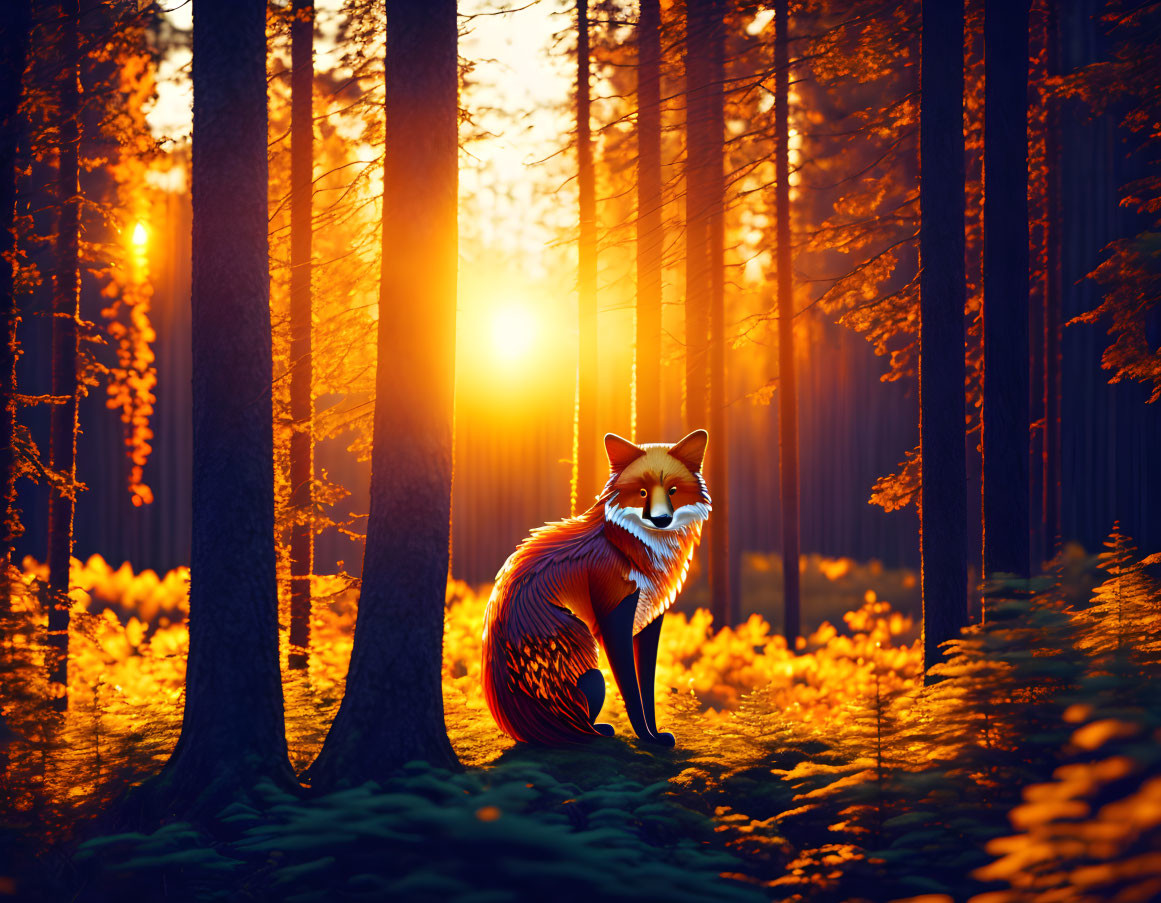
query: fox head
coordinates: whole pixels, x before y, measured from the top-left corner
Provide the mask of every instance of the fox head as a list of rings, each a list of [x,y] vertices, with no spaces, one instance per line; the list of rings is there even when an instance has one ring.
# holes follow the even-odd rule
[[[663,443],[636,445],[612,433],[605,435],[605,445],[612,472],[606,490],[607,495],[606,512],[620,520],[651,531],[677,531],[704,520],[708,516],[711,501],[703,478],[700,473],[708,439],[705,430],[695,430],[674,445]]]

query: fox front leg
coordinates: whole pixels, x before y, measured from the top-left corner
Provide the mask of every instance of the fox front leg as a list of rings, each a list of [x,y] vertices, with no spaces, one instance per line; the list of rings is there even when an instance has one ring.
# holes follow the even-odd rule
[[[658,731],[655,719],[655,700],[654,695],[657,652],[663,616],[662,614],[636,634],[633,639],[636,667],[646,724],[658,744],[666,746],[675,746],[675,739],[672,733]]]
[[[603,645],[615,679],[624,701],[627,714],[634,730],[639,738],[647,742],[658,742],[650,728],[646,718],[637,671],[633,637],[633,631],[639,592],[635,591],[623,599],[611,612],[597,619]]]

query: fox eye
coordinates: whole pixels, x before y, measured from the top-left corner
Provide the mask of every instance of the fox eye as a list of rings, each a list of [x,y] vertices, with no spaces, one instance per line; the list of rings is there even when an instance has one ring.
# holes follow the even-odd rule
[[[677,486],[673,486],[669,488],[668,493],[671,497],[675,494],[677,490]]]
[[[645,488],[641,488],[639,492],[642,498],[646,498],[648,494],[646,489]]]

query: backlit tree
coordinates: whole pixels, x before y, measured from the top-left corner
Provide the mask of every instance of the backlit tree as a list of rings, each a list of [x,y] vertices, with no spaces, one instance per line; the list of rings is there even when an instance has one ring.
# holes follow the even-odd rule
[[[12,546],[19,528],[15,509],[15,479],[17,471],[16,422],[16,328],[19,317],[17,299],[14,225],[16,212],[17,162],[20,131],[18,115],[31,25],[31,3],[27,0],[19,0],[8,11],[0,22],[0,301],[4,306],[0,340],[0,456],[5,475],[0,491],[3,497],[3,521],[0,525],[0,580],[3,584],[2,610],[8,610],[9,579],[8,570],[12,557]]]
[[[1029,360],[1028,323],[1029,267],[1027,97],[1029,3],[986,0],[984,13],[985,73],[983,317],[984,375],[982,417],[983,474],[983,577],[1004,573],[1027,577],[1030,564],[1029,469]]]
[[[446,766],[456,762],[444,725],[441,674],[444,602],[448,574],[457,263],[458,110],[457,24],[455,0],[424,7],[393,0],[387,6],[385,106],[387,118],[376,396],[370,507],[359,609],[345,694],[339,711],[309,776],[314,786],[331,787],[385,777],[415,758]]]
[[[265,4],[259,0],[241,0],[228,4],[199,0],[194,9],[193,70],[193,283],[192,287],[193,403],[193,510],[188,663],[181,737],[155,788],[162,805],[201,815],[215,814],[226,801],[251,793],[259,778],[293,784],[284,732],[279,660],[274,535],[272,376],[267,223],[267,122]]]
[[[964,429],[964,189],[963,86],[963,9],[939,2],[925,2],[923,9],[920,120],[920,326],[919,373],[920,395],[920,453],[923,460],[937,462],[923,472],[919,507],[924,649],[925,665],[941,660],[940,644],[955,638],[967,622],[967,483]]]

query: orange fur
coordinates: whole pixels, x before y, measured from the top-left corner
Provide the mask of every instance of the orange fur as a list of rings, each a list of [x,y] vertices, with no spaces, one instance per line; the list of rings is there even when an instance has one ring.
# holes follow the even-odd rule
[[[590,722],[587,700],[576,685],[580,676],[597,665],[598,622],[636,590],[641,592],[634,623],[634,634],[665,613],[682,585],[709,509],[709,497],[699,473],[704,438],[683,449],[689,437],[671,448],[664,445],[635,446],[612,435],[605,440],[613,470],[604,491],[593,506],[579,516],[538,528],[521,544],[499,571],[484,619],[483,680],[487,703],[501,729],[517,740],[552,744],[573,741],[598,734]],[[673,530],[651,529],[636,511],[677,512],[684,507],[686,524]]]

